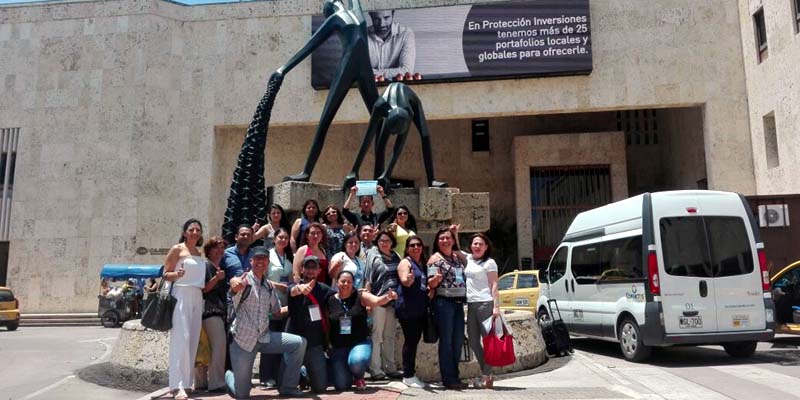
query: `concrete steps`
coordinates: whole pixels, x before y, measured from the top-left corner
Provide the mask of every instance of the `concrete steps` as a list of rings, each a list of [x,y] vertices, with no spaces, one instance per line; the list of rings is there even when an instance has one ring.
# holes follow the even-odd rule
[[[31,327],[71,326],[96,326],[101,324],[100,318],[98,318],[96,313],[63,313],[59,314],[21,314],[20,326]]]

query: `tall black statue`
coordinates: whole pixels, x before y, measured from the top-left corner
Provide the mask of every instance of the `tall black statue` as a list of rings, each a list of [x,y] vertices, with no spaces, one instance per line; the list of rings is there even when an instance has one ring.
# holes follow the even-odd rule
[[[241,148],[233,176],[222,228],[223,237],[229,242],[233,244],[238,225],[245,223],[250,224],[257,220],[263,222],[268,214],[264,174],[265,160],[265,147],[267,139],[268,127],[274,101],[282,82],[282,76],[275,72],[270,78],[265,92],[257,107]]]
[[[345,179],[342,190],[347,190],[354,185],[357,178],[357,173],[370,144],[371,138],[377,134],[375,146],[375,177],[383,187],[389,187],[392,171],[403,149],[412,121],[420,134],[425,169],[428,187],[447,187],[446,183],[434,180],[434,170],[429,132],[424,114],[422,103],[416,93],[404,84],[395,82],[390,84],[382,95],[374,104],[366,135],[351,171]],[[384,166],[385,153],[388,140],[391,135],[397,135],[392,154],[388,164]]]
[[[331,36],[337,33],[342,44],[343,53],[330,87],[320,120],[304,169],[301,173],[285,177],[283,181],[308,181],[323,147],[326,135],[333,119],[351,86],[356,83],[366,106],[369,112],[378,98],[378,94],[370,62],[367,31],[360,0],[350,0],[350,10],[339,0],[326,0],[323,7],[324,14],[327,18],[302,49],[283,66],[276,70],[278,74],[285,75]],[[365,138],[365,142],[372,139]]]

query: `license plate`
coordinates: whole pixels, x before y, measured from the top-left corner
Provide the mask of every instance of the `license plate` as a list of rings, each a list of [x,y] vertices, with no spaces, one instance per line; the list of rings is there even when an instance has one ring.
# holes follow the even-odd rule
[[[529,306],[529,299],[525,298],[516,298],[515,301],[516,306]]]
[[[702,316],[690,316],[692,317],[680,316],[679,319],[679,329],[685,329],[702,328]]]

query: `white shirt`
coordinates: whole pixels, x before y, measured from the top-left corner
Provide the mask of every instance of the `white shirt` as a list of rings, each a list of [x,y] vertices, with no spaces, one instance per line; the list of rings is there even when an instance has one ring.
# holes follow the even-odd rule
[[[493,301],[491,290],[488,280],[488,272],[493,272],[497,273],[498,269],[496,263],[493,259],[489,258],[483,261],[474,260],[470,254],[466,257],[468,261],[465,269],[467,300],[469,302],[480,302]]]

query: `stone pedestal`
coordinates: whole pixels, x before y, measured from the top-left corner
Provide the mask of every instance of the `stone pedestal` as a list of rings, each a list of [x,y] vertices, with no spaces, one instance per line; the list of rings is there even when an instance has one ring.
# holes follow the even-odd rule
[[[472,193],[462,193],[456,188],[434,188],[426,187],[421,189],[407,188],[395,189],[388,195],[394,206],[406,205],[416,218],[418,229],[417,234],[430,234],[436,232],[440,227],[455,223],[461,224],[461,233],[486,232],[490,227],[490,205],[488,192]],[[307,199],[316,199],[322,209],[330,204],[340,207],[345,203],[346,195],[339,186],[304,182],[283,182],[269,188],[273,202],[279,204],[290,214],[299,215],[303,204]],[[385,209],[383,202],[376,196],[374,210],[379,213]],[[355,213],[359,212],[358,201],[352,201],[351,210]]]
[[[110,361],[114,375],[129,382],[168,385],[169,333],[150,330],[142,327],[139,320],[131,320],[124,324],[113,350]],[[505,314],[514,335],[514,343],[517,361],[513,365],[494,369],[495,374],[531,369],[545,362],[547,358],[544,343],[538,326],[532,313],[524,311],[510,311]],[[418,346],[416,371],[418,377],[427,382],[440,381],[437,345],[422,343]],[[470,362],[460,364],[460,375],[462,379],[480,376],[480,371],[473,354]],[[403,336],[398,323],[397,330],[397,341],[395,352],[399,370],[401,369]],[[255,361],[253,372],[257,374],[258,360]]]

